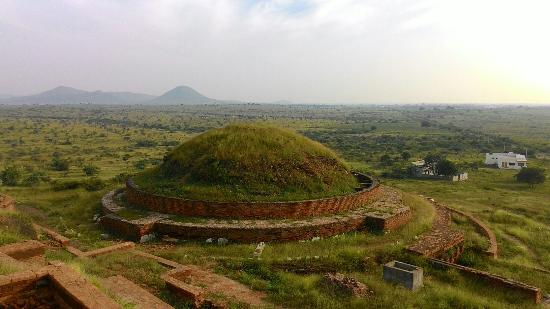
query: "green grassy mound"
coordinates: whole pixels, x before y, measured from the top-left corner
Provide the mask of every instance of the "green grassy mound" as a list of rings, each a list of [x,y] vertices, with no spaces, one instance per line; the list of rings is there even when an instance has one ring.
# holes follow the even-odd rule
[[[334,152],[322,145],[292,131],[265,125],[237,124],[218,129],[214,129],[194,137],[169,153],[159,167],[144,172],[135,177],[136,183],[146,190],[154,193],[191,199],[238,201],[252,201],[297,200],[326,197],[354,192],[357,183],[346,164]]]

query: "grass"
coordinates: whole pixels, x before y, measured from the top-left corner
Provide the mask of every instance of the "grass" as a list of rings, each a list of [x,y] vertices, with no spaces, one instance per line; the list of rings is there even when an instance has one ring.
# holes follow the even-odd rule
[[[235,124],[219,129],[213,129],[191,139],[169,153],[160,166],[135,177],[136,183],[146,190],[165,195],[201,200],[246,201],[265,200],[269,201],[310,199],[352,193],[358,184],[347,166],[335,153],[324,146],[294,132],[272,126],[245,124]]]
[[[454,183],[442,181],[401,180],[390,183],[409,192],[414,192],[430,196],[453,207],[470,213],[487,224],[495,232],[499,248],[499,260],[494,260],[474,255],[463,257],[463,261],[470,263],[479,268],[540,287],[544,290],[550,290],[550,276],[532,269],[537,268],[550,269],[550,245],[547,240],[550,236],[550,209],[547,202],[550,198],[550,184],[546,183],[532,188],[527,185],[516,183],[513,176],[516,172],[507,170],[489,169],[481,169],[469,172],[469,180],[462,183]],[[471,233],[467,233],[468,244],[479,249],[484,244]],[[548,168],[548,162],[532,160],[532,165],[541,165]]]
[[[550,153],[548,117],[550,109],[541,107],[479,108],[475,107],[399,106],[283,106],[263,105],[115,107],[114,106],[0,106],[0,170],[15,164],[21,172],[21,182],[34,173],[44,175],[37,186],[0,186],[0,190],[14,197],[21,212],[38,223],[47,225],[76,240],[78,247],[85,251],[113,244],[100,238],[102,231],[91,219],[100,209],[100,199],[103,194],[122,185],[112,179],[120,174],[140,173],[144,168],[155,168],[174,147],[207,130],[222,127],[237,120],[252,121],[294,130],[333,149],[356,169],[381,175],[388,168],[378,164],[381,154],[389,154],[397,163],[407,163],[398,158],[403,151],[411,152],[412,158],[421,158],[428,152],[441,152],[457,162],[476,162],[482,160],[484,151],[499,151],[506,142],[506,148],[521,152],[528,148],[530,165],[550,168],[548,159],[534,160],[534,152],[542,159]],[[462,263],[541,287],[546,295],[550,289],[550,276],[534,268],[549,268],[550,184],[532,187],[515,183],[511,171],[481,169],[469,172],[470,180],[464,183],[396,179],[384,181],[407,192],[404,200],[415,209],[414,221],[398,231],[387,234],[350,233],[337,237],[298,243],[267,244],[260,261],[250,261],[255,244],[210,245],[200,242],[184,242],[175,247],[153,249],[154,253],[185,263],[213,266],[217,271],[267,293],[272,301],[285,306],[297,308],[369,308],[528,308],[533,306],[512,294],[508,294],[454,272],[434,270],[421,260],[403,253],[403,248],[429,227],[434,212],[416,194],[431,196],[454,207],[471,213],[489,225],[496,234],[501,258],[493,260],[480,253],[486,243],[467,221],[455,216],[453,223],[467,234],[467,250],[461,259]],[[146,288],[178,308],[186,308],[164,288],[160,279],[163,269],[149,261],[137,259],[126,253],[107,255],[99,259],[77,260],[62,249],[47,252],[47,259],[65,261],[80,270],[100,286],[101,277],[118,274],[143,282]],[[323,266],[355,277],[375,291],[375,296],[365,301],[339,295],[320,284],[320,274],[295,274],[280,270],[288,266]],[[426,276],[424,289],[414,293],[383,281],[380,264],[392,259],[408,261],[424,267]],[[108,183],[108,188],[90,193],[82,188],[53,191],[53,181],[87,181],[82,168],[88,165],[100,167],[97,177]],[[0,224],[0,235],[5,243],[34,238],[10,226],[6,229]],[[70,162],[69,171],[53,171],[50,166],[54,152]],[[433,126],[421,127],[419,122],[428,118]],[[13,271],[0,263],[0,273]],[[128,212],[128,218],[135,217],[136,213]],[[212,256],[227,259],[215,261]]]
[[[3,245],[17,242],[29,239],[36,238],[36,233],[33,228],[31,219],[27,216],[19,213],[11,212],[0,212],[0,246]]]

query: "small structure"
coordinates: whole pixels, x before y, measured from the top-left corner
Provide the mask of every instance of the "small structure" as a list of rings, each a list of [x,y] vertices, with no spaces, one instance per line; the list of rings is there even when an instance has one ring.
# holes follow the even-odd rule
[[[383,279],[386,281],[392,282],[404,285],[407,288],[414,291],[422,287],[423,285],[423,269],[419,267],[409,264],[397,261],[392,261],[383,265]]]
[[[501,169],[520,169],[527,166],[527,159],[525,155],[513,153],[512,151],[507,153],[486,153],[485,164],[488,165],[496,166]]]
[[[468,180],[468,172],[459,173],[455,175],[451,176],[438,175],[434,173],[433,169],[425,163],[425,160],[419,160],[411,163],[412,165],[412,174],[417,178],[433,179],[437,179],[453,181],[463,181]]]

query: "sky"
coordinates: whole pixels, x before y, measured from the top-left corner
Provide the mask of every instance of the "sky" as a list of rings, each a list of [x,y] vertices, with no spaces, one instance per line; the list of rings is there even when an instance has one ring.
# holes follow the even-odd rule
[[[36,93],[61,85],[87,90],[126,91],[160,94],[178,85],[187,85],[212,98],[262,102],[285,100],[308,103],[550,103],[550,0],[354,0],[115,0],[0,0],[0,94],[22,95]]]

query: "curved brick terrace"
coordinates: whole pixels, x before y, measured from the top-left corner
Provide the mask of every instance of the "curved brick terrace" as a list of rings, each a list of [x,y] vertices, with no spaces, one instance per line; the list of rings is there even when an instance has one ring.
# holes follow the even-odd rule
[[[102,198],[103,211],[105,216],[101,218],[101,225],[121,236],[135,240],[146,234],[154,233],[188,239],[226,238],[233,241],[244,242],[275,241],[287,241],[309,239],[316,237],[326,237],[364,228],[382,230],[393,230],[406,223],[411,219],[412,215],[409,207],[403,205],[399,193],[391,188],[382,186],[376,190],[380,190],[378,199],[352,210],[328,216],[322,216],[300,220],[289,219],[273,220],[258,220],[246,219],[236,220],[213,218],[191,218],[148,211],[143,213],[138,218],[124,218],[123,214],[129,210],[124,203],[124,199],[127,194],[120,191],[111,191]]]
[[[435,202],[441,207],[443,207],[452,212],[465,217],[473,223],[476,227],[477,231],[485,236],[489,241],[489,246],[485,252],[488,255],[496,259],[498,256],[498,244],[494,232],[486,225],[481,221],[470,214],[462,211],[451,208],[449,206],[439,203]]]
[[[376,198],[378,191],[379,184],[377,180],[369,176],[353,172],[360,184],[357,192],[346,195],[319,199],[296,201],[272,202],[223,202],[192,200],[158,195],[142,190],[129,178],[126,184],[126,197],[129,202],[140,207],[161,213],[195,217],[223,218],[258,219],[298,219],[339,213],[357,208]]]

